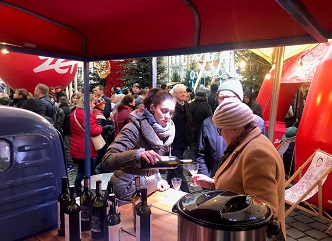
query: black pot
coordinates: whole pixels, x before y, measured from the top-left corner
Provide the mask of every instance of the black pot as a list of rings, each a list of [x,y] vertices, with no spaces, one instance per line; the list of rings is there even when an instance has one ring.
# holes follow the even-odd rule
[[[274,221],[271,208],[263,201],[257,197],[246,195],[240,195],[233,192],[221,190],[205,190],[189,194],[183,197],[177,202],[178,222],[178,241],[240,241],[266,241],[280,230],[280,224]]]

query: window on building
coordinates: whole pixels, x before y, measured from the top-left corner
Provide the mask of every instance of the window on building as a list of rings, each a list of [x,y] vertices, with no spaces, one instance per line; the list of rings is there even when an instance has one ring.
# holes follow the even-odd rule
[[[82,67],[78,67],[77,71],[77,75],[83,75],[83,68]]]
[[[11,161],[11,148],[8,142],[0,139],[0,173],[6,171],[8,169],[9,169]]]

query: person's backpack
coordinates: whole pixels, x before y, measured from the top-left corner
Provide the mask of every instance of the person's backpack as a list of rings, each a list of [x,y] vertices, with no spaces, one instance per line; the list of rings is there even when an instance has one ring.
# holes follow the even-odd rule
[[[65,117],[65,113],[64,112],[58,105],[54,104],[52,108],[52,114],[51,118],[54,122],[54,127],[61,132],[62,130],[62,126],[64,122]]]

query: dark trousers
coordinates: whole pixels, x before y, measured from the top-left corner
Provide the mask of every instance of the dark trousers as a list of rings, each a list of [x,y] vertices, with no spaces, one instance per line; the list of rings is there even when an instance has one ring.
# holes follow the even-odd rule
[[[83,159],[74,159],[73,157],[73,163],[77,164],[77,174],[75,180],[75,189],[77,197],[78,197],[81,195],[82,191],[82,185],[81,183],[84,178],[85,174],[85,160]],[[93,159],[90,160],[91,166],[91,176],[94,173],[92,167],[93,169]]]
[[[182,181],[180,189],[185,192],[189,193],[189,188],[184,174],[183,165],[179,165],[177,168],[168,170],[167,173],[167,183],[168,181],[169,185],[172,185],[171,180],[172,178],[177,177],[182,179]],[[183,159],[183,156],[184,148],[181,148],[177,149],[172,149],[172,153],[171,151],[172,156],[176,156],[179,160]]]

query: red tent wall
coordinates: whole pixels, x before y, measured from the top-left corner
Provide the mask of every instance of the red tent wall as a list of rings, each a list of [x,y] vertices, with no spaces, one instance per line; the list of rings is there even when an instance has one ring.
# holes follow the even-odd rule
[[[331,83],[332,77],[332,48],[330,46],[324,57],[318,66],[311,84],[310,88],[298,131],[295,149],[295,170],[297,170],[317,148],[319,148],[326,152],[332,154],[332,141],[331,143],[332,130],[331,126],[332,120],[332,87]],[[323,186],[323,209],[332,211],[332,205],[326,202],[328,200],[332,200],[332,174],[331,172]],[[316,195],[308,201],[316,205],[318,204],[317,195]]]

